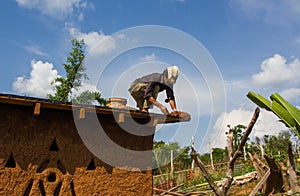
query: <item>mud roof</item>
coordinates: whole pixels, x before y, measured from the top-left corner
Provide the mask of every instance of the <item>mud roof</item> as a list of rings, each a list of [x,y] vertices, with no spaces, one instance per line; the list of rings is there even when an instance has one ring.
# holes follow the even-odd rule
[[[55,101],[43,98],[39,98],[33,97],[10,94],[4,94],[0,93],[0,103],[1,103],[26,106],[30,106],[34,108],[33,116],[39,116],[41,108],[49,108],[59,110],[63,110],[78,111],[79,118],[85,118],[85,113],[89,112],[93,112],[98,114],[107,115],[113,115],[118,117],[118,121],[122,122],[126,119],[125,117],[131,116],[132,118],[144,120],[151,119],[154,126],[157,124],[165,124],[170,123],[183,122],[178,117],[168,116],[162,114],[152,113],[144,113],[132,108],[128,107],[126,109],[105,107],[101,106],[91,105],[73,104],[72,102],[65,102]]]

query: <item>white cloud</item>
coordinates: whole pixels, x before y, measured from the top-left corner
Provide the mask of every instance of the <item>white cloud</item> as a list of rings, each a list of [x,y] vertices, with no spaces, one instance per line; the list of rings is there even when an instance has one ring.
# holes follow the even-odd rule
[[[73,14],[75,10],[85,9],[93,5],[86,0],[35,0],[16,0],[19,6],[22,7],[30,9],[36,9],[40,11],[42,13],[49,16],[62,19],[67,17]]]
[[[285,99],[290,102],[300,102],[300,89],[298,88],[291,88],[286,90],[285,90],[280,93],[279,94]]]
[[[287,1],[285,0],[280,0],[276,1],[268,0],[263,1],[259,0],[243,1],[245,0],[231,0],[231,5],[234,5],[238,11],[242,11],[244,13],[250,18],[254,20],[261,20],[269,24],[274,24],[279,25],[290,26],[294,24],[299,24],[299,20],[298,19],[300,16],[300,1],[296,0],[291,0]]]
[[[248,126],[254,112],[255,110],[251,111],[240,109],[236,109],[229,112],[225,112],[220,115],[216,122],[214,126],[214,131],[209,138],[217,138],[214,145],[218,147],[222,147],[227,146],[225,133],[230,129],[226,126],[230,124],[230,127],[234,127],[240,124],[243,125]],[[280,131],[288,129],[283,123],[279,122],[279,118],[272,113],[262,109],[261,110],[259,117],[251,133],[250,138],[254,139],[256,137],[262,138],[265,135],[277,135]]]
[[[87,48],[87,52],[92,55],[97,55],[111,52],[113,50],[117,47],[116,42],[117,41],[110,36],[106,35],[105,36],[103,32],[98,32],[92,31],[88,33],[83,33],[78,30],[78,29],[71,27],[66,27],[70,34],[72,36],[79,40],[83,39]]]
[[[84,19],[84,14],[82,13],[80,13],[78,17],[79,22],[80,21],[83,21]]]
[[[171,2],[179,2],[183,3],[187,1],[185,0],[168,0]]]
[[[95,85],[84,82],[81,83],[82,85],[78,90],[72,89],[72,95],[75,97],[79,95],[83,92],[88,90],[91,91],[95,91],[100,92]]]
[[[37,63],[34,59],[31,63],[31,68],[32,68],[29,79],[23,76],[17,77],[17,78],[13,83],[13,90],[18,93],[35,96],[41,97],[45,97],[47,94],[54,93],[53,88],[51,84],[52,81],[59,76],[57,70],[53,69],[53,64],[47,62],[37,61]]]
[[[259,73],[252,75],[252,80],[244,79],[238,81],[228,82],[225,83],[228,94],[227,100],[229,112],[225,112],[220,115],[215,122],[213,130],[210,135],[207,136],[210,138],[218,138],[214,144],[218,147],[223,147],[227,145],[225,132],[229,131],[227,125],[233,127],[239,124],[248,125],[253,114],[254,110],[252,112],[251,108],[255,105],[246,97],[247,92],[251,91],[262,94],[264,97],[268,98],[272,93],[277,92],[284,98],[292,104],[299,103],[300,101],[300,90],[299,86],[300,82],[300,62],[297,58],[292,57],[290,62],[283,56],[276,54],[275,55],[264,60],[261,64],[261,70]],[[265,135],[277,135],[280,131],[288,129],[283,123],[279,122],[279,118],[271,112],[261,109],[259,118],[250,136],[251,140],[256,137],[262,137]]]
[[[58,74],[57,70],[53,69],[53,64],[51,63],[39,61],[32,60],[31,63],[31,70],[30,75],[27,79],[25,76],[16,77],[18,78],[13,82],[13,89],[15,92],[31,96],[42,97],[46,97],[47,94],[55,94],[54,85],[51,85],[51,83],[55,78],[60,77]],[[95,85],[82,81],[82,85],[78,90],[74,90],[73,88],[72,92],[73,96],[77,96],[81,94],[83,92],[87,90],[100,92]]]
[[[146,55],[142,57],[140,57],[140,61],[144,62],[147,61],[153,61],[157,60],[157,55],[156,57],[155,53],[151,53],[153,54]]]
[[[291,85],[299,84],[300,82],[300,62],[298,59],[294,59],[292,62],[288,63],[287,62],[286,58],[278,54],[275,54],[274,56],[267,59],[262,62],[261,67],[262,71],[260,73],[252,75],[253,83],[259,86],[268,86],[287,85],[287,84]]]
[[[49,56],[49,55],[41,50],[39,46],[34,43],[30,42],[30,43],[26,45],[21,45],[21,44],[19,45],[27,50],[27,51],[36,55],[43,56]]]

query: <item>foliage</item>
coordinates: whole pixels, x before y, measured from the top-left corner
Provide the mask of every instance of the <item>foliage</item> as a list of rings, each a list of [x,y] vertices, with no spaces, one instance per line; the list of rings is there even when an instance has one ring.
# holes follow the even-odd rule
[[[213,148],[212,151],[213,159],[214,163],[228,161],[228,150],[226,147],[225,149],[219,148]]]
[[[288,131],[283,131],[278,134],[278,136],[270,135],[265,135],[263,139],[264,139],[264,149],[266,154],[273,157],[278,158],[282,161],[284,161],[280,159],[284,159],[285,160],[287,153],[291,135],[290,134]]]
[[[256,153],[256,154],[260,154],[260,150],[259,143],[257,142],[250,142],[252,143],[248,144],[247,151],[253,154]]]
[[[239,145],[240,145],[242,137],[243,137],[245,129],[246,129],[246,126],[244,125],[238,124],[240,125],[236,125],[233,129],[232,127],[233,131],[233,150],[235,151],[237,150]],[[227,135],[228,133],[229,132],[224,133]],[[249,139],[250,138],[246,139],[249,140]]]
[[[212,150],[213,162],[216,163],[221,162],[228,161],[228,151],[226,147],[225,149],[219,148],[213,148]],[[206,153],[200,156],[201,161],[205,164],[203,165],[209,165],[211,164],[210,153]]]
[[[259,94],[255,94],[254,92],[248,92],[247,97],[260,107],[264,108],[269,111],[271,111],[281,119],[280,121],[282,122],[288,127],[299,137],[300,137],[300,110],[298,109],[294,106],[289,103],[279,95],[280,94],[275,93],[270,96],[271,101],[270,101]]]
[[[286,158],[288,150],[288,147],[291,140],[291,132],[289,131],[281,131],[277,136],[275,135],[264,135],[261,142],[259,138],[257,138],[257,143],[251,142],[248,146],[247,151],[252,153],[261,154],[260,146],[262,146],[264,153],[274,158],[279,161],[284,161]]]
[[[81,86],[81,78],[87,78],[86,74],[84,73],[85,69],[84,64],[83,66],[83,61],[85,57],[84,52],[81,48],[85,45],[83,40],[79,41],[75,39],[72,39],[72,44],[73,48],[71,52],[70,51],[70,55],[67,59],[67,62],[62,65],[64,66],[66,73],[66,78],[60,77],[56,78],[52,83],[56,83],[55,87],[56,91],[54,96],[52,95],[48,95],[49,98],[53,100],[62,101],[66,102],[69,101],[69,96],[72,92],[71,93],[72,88],[77,89]]]
[[[72,99],[73,104],[74,103],[83,104],[94,104],[95,99],[100,105],[101,105],[105,106],[107,102],[107,100],[106,100],[102,98],[101,99],[101,94],[100,92],[96,92],[87,90],[87,91],[82,92],[80,95]]]
[[[57,77],[51,84],[55,84],[55,89],[56,91],[54,95],[48,94],[47,98],[58,101],[68,102],[72,94],[72,90],[78,90],[82,86],[81,79],[89,79],[85,73],[86,67],[85,69],[84,62],[85,55],[83,49],[84,45],[84,41],[82,40],[79,41],[75,39],[71,39],[72,47],[73,47],[69,57],[67,58],[67,62],[63,64],[64,68],[66,72],[66,78],[61,77]],[[101,105],[105,105],[106,100],[101,98],[100,92],[95,92],[87,90],[78,96],[72,99],[73,103],[87,104],[91,104],[95,99]]]
[[[205,154],[199,155],[200,160],[202,161],[204,165],[209,165],[211,162],[210,158],[210,154],[208,153],[203,153]]]

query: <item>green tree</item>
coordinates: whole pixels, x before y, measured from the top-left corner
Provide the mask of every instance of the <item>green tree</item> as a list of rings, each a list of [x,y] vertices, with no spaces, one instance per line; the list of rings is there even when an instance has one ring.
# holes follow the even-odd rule
[[[256,153],[256,154],[260,154],[261,153],[260,150],[260,144],[257,142],[250,142],[252,143],[248,144],[247,151],[253,154]]]
[[[201,155],[200,154],[200,159],[203,163],[205,165],[210,165],[211,164],[210,153],[205,153]]]
[[[212,151],[213,159],[214,163],[223,162],[228,160],[228,154],[227,149],[217,148],[213,148]]]
[[[214,164],[226,161],[228,161],[228,151],[226,147],[225,149],[219,148],[212,148],[212,155]],[[203,165],[211,165],[210,153],[205,153],[200,156],[201,161],[205,164]]]
[[[60,77],[56,78],[52,83],[56,83],[55,87],[56,91],[54,95],[48,95],[48,98],[59,101],[67,102],[69,101],[69,97],[72,93],[72,89],[78,89],[81,85],[81,80],[82,78],[87,79],[87,77],[85,73],[84,74],[85,68],[83,62],[85,57],[83,49],[82,49],[84,45],[84,41],[83,40],[79,41],[75,39],[72,39],[71,41],[73,48],[71,52],[70,51],[70,55],[67,59],[67,62],[63,64],[64,68],[66,72],[66,78]]]
[[[290,131],[281,131],[277,136],[271,135],[265,135],[263,139],[264,141],[264,149],[265,153],[271,156],[280,158],[285,158],[285,156],[287,153],[291,135],[289,132]]]
[[[99,92],[86,90],[86,91],[83,92],[78,96],[72,99],[73,104],[74,103],[81,104],[94,104],[95,100],[96,101],[101,105],[106,105],[107,101],[106,99],[102,98],[101,97],[101,93]]]
[[[236,126],[232,129],[234,130],[233,135],[233,148],[235,152],[238,148],[238,147],[240,144],[242,137],[243,137],[246,126],[244,125],[239,124],[239,125]],[[229,132],[224,133],[227,135],[228,133]],[[230,127],[229,124],[228,127]],[[246,145],[245,146],[246,148]]]
[[[101,98],[100,92],[95,91],[95,92],[87,90],[78,96],[71,99],[70,101],[70,97],[72,97],[72,90],[78,90],[82,85],[81,79],[88,79],[88,78],[85,72],[86,69],[84,65],[84,60],[85,56],[83,48],[84,46],[84,40],[79,41],[76,39],[71,39],[72,46],[72,50],[69,57],[67,59],[66,63],[62,64],[66,72],[66,78],[60,77],[56,78],[51,84],[55,84],[55,95],[48,94],[47,97],[52,100],[61,101],[65,102],[72,101],[75,103],[84,104],[92,104],[95,99],[101,105],[105,105],[107,101]]]

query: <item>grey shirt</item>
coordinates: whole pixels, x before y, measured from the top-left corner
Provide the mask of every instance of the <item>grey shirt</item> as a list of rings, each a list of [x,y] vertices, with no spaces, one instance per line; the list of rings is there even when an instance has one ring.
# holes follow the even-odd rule
[[[147,75],[137,79],[132,83],[134,84],[143,83],[147,83],[147,87],[145,91],[144,96],[145,99],[149,99],[149,97],[153,96],[154,90],[157,85],[159,86],[159,92],[166,90],[167,99],[170,100],[175,100],[173,89],[173,85],[168,85],[164,83],[163,74],[159,73],[154,73]]]

